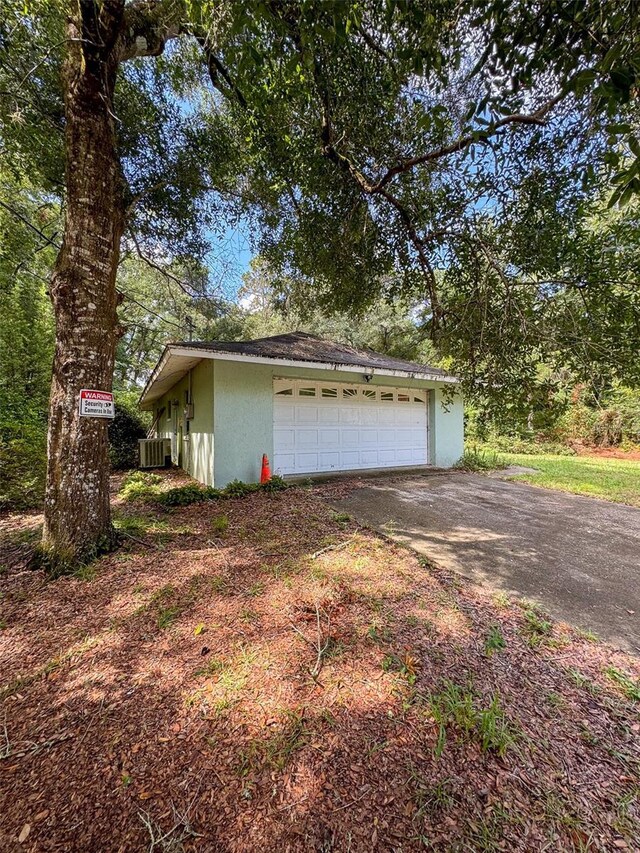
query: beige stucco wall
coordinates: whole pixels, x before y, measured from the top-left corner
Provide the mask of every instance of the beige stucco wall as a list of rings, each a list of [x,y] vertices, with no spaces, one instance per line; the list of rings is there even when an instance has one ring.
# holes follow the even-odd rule
[[[191,370],[191,396],[193,403],[193,418],[188,420],[184,417],[185,395],[189,387],[189,375],[185,376],[166,394],[154,403],[153,413],[154,419],[161,408],[165,410],[161,416],[156,427],[158,437],[172,438],[172,461],[182,467],[196,479],[208,485],[213,485],[214,479],[214,401],[213,384],[214,366],[212,360],[203,360]],[[167,419],[168,403],[177,400],[178,404],[175,410],[172,404],[171,419]]]

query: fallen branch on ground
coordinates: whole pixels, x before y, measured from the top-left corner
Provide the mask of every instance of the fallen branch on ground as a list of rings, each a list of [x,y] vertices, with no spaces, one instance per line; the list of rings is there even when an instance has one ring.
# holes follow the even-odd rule
[[[310,640],[295,624],[290,623],[292,628],[310,645],[316,650],[317,654],[316,662],[313,668],[309,671],[312,678],[316,680],[321,670],[323,663],[323,657],[326,652],[330,642],[329,635],[324,643],[322,634],[320,612],[318,605],[316,603],[315,608],[316,612],[317,638],[316,642]],[[329,620],[327,616],[327,627],[329,624]]]
[[[311,559],[315,559],[324,553],[331,551],[339,550],[345,547],[355,540],[356,536],[349,537],[349,539],[337,544],[327,546],[315,552],[311,555]]]

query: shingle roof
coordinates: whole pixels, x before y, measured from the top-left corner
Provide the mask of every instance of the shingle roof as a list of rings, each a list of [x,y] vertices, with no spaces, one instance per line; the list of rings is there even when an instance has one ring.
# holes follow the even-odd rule
[[[218,341],[206,342],[183,341],[170,344],[171,347],[182,347],[193,350],[201,349],[209,351],[267,358],[358,366],[365,368],[401,371],[412,373],[430,373],[436,375],[448,376],[442,369],[395,358],[366,349],[357,349],[346,344],[329,341],[307,333],[297,331],[290,333],[247,341],[225,342]]]

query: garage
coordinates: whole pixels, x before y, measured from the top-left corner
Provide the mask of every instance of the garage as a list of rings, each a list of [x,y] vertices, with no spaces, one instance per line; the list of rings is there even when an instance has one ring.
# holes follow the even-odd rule
[[[368,384],[317,382],[274,379],[274,469],[283,475],[391,467],[428,465],[428,393],[425,389],[386,387],[375,387]]]
[[[173,449],[172,459],[200,482],[220,488],[237,480],[252,484],[261,478],[263,457],[267,455],[272,473],[288,476],[430,466],[445,468],[454,465],[463,453],[463,401],[458,380],[442,368],[404,359],[298,331],[247,341],[185,341],[168,344],[141,396],[141,407],[152,412],[152,424],[147,440],[149,448],[161,451],[169,444]],[[145,446],[145,458],[156,459]]]

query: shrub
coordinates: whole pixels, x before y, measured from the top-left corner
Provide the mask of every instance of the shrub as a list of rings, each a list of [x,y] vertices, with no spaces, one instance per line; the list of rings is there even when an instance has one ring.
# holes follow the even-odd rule
[[[146,429],[144,421],[138,412],[126,405],[116,401],[115,408],[115,417],[108,426],[109,444],[109,454],[111,466],[115,471],[133,467],[138,464],[138,440],[146,437]]]
[[[165,492],[161,492],[156,496],[156,500],[163,505],[172,506],[184,506],[199,502],[221,498],[221,492],[211,487],[204,487],[193,484],[189,484],[181,487],[175,487]]]
[[[260,484],[249,484],[239,480],[234,480],[229,483],[222,491],[224,497],[231,498],[237,498],[246,496],[259,490],[260,488]]]
[[[249,484],[239,480],[233,481],[221,490],[212,487],[195,484],[189,484],[173,488],[166,491],[161,491],[159,485],[162,481],[162,475],[140,471],[135,471],[126,476],[120,491],[120,496],[127,501],[154,501],[158,504],[171,507],[180,506],[185,506],[195,503],[226,498],[240,498],[259,491],[270,493],[278,492],[290,487],[282,478],[276,476],[264,484]]]
[[[279,475],[273,475],[269,480],[260,486],[261,490],[268,493],[273,493],[283,491],[289,488],[289,484]]]
[[[501,458],[496,451],[473,449],[465,451],[462,457],[456,463],[454,467],[459,470],[479,472],[505,468],[505,463]]]
[[[160,493],[158,486],[162,481],[161,475],[140,471],[134,471],[129,474],[124,479],[119,493],[123,500],[130,502],[156,499]]]

